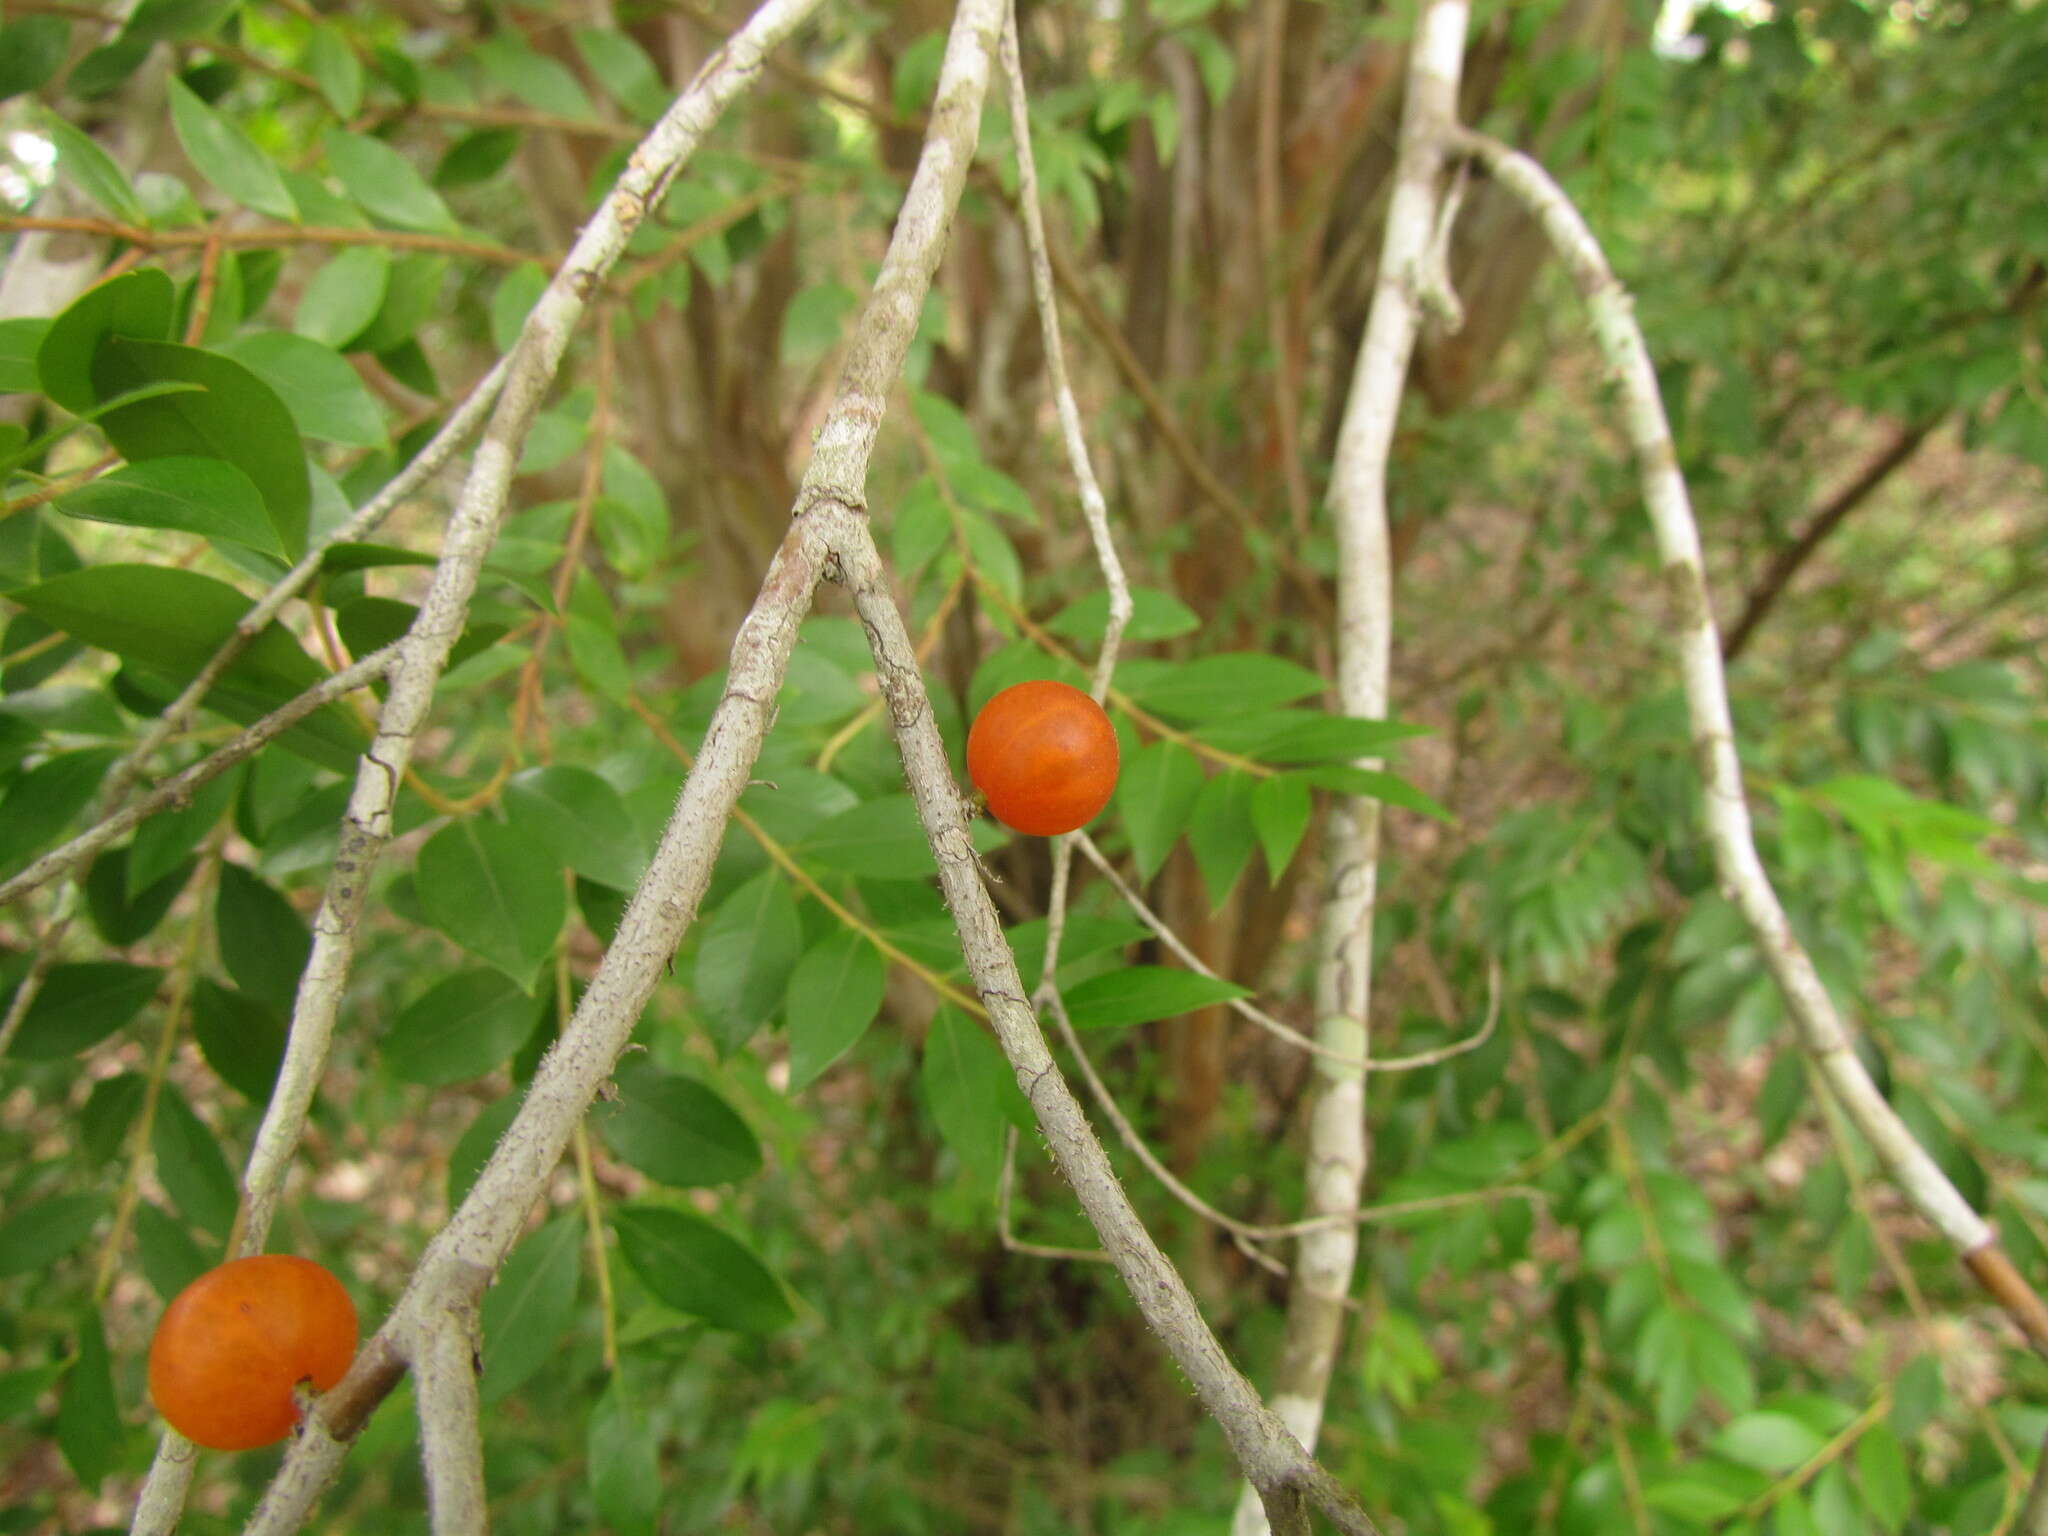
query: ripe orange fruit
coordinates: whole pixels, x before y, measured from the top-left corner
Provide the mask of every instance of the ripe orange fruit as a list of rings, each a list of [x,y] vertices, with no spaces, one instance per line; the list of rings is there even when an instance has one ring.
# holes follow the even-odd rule
[[[1000,691],[982,708],[970,730],[967,746],[968,775],[986,799],[991,813],[1008,827],[1028,835],[1051,836],[1075,830],[1093,819],[1109,801],[1118,777],[1118,742],[1106,713],[1088,694],[1057,681],[1028,681]]]
[[[336,1277],[318,1263],[287,1255],[257,1255],[230,1261],[203,1274],[180,1292],[163,1314],[151,1344],[147,1371],[151,1398],[167,1422],[193,1443],[215,1449],[238,1450],[268,1445],[286,1437],[298,1419],[293,1390],[303,1380],[322,1392],[338,1383],[352,1361],[357,1341],[357,1317],[349,1296]]]

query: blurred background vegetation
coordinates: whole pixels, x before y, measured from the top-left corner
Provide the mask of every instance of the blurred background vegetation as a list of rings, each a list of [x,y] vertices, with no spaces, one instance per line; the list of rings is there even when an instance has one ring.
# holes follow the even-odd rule
[[[1453,820],[1396,810],[1388,823],[1375,1051],[1426,1050],[1478,1027],[1492,958],[1507,977],[1500,1026],[1481,1049],[1371,1084],[1371,1204],[1420,1203],[1368,1229],[1322,1454],[1392,1532],[2011,1532],[2048,1425],[2048,1376],[1810,1090],[1744,927],[1714,890],[1650,533],[1570,287],[1506,197],[1474,178],[1453,245],[1465,330],[1424,341],[1395,449],[1395,712],[1426,728],[1398,764]],[[2048,514],[2048,8],[2035,3],[1653,5],[1627,0],[1478,4],[1466,70],[1466,119],[1541,156],[1578,200],[1637,299],[1699,513],[1766,863],[1893,1101],[2038,1286],[2048,1282],[2048,1007],[2042,982]],[[873,846],[816,841],[817,820],[900,789],[855,626],[829,598],[810,626],[762,769],[817,815],[782,824],[762,790],[744,802],[899,943],[874,1026],[826,1073],[794,1041],[805,994],[749,991],[746,948],[767,856],[735,830],[707,914],[643,1024],[644,1070],[710,1087],[745,1123],[707,1173],[601,1111],[588,1174],[599,1205],[682,1184],[786,1284],[794,1321],[765,1331],[667,1306],[616,1255],[601,1295],[569,1166],[486,1311],[489,1474],[499,1529],[1165,1535],[1222,1529],[1236,1486],[1228,1455],[1105,1267],[1006,1250],[994,1214],[1001,1081],[961,1112],[927,1039],[971,1058],[980,1039],[928,984],[959,965],[929,883],[872,879]],[[0,43],[0,177],[13,280],[145,260],[209,299],[208,346],[283,327],[351,357],[319,458],[340,498],[363,500],[497,354],[633,139],[739,15],[733,5],[146,0],[125,25],[72,0],[8,0]],[[1078,388],[1141,609],[1133,666],[1260,651],[1329,673],[1332,539],[1321,497],[1380,245],[1410,7],[1283,0],[1025,3],[1020,16]],[[450,677],[408,813],[416,847],[507,758],[595,769],[626,810],[623,863],[645,854],[683,771],[656,727],[690,740],[791,505],[796,473],[915,152],[948,6],[829,4],[678,183],[575,351],[527,459],[478,626],[531,620],[593,463],[603,482],[563,641],[508,708],[528,646],[487,647]],[[263,960],[301,945],[346,780],[275,752],[223,791],[202,986],[236,1033],[177,1045],[129,1243],[99,1262],[154,1034],[144,1018],[91,1047],[0,1064],[0,1531],[123,1525],[149,1450],[141,1355],[162,1298],[217,1252],[296,972]],[[1100,631],[1100,595],[1052,424],[998,106],[878,462],[872,504],[948,712]],[[556,1012],[497,1008],[495,1054],[419,1043],[467,937],[394,857],[277,1245],[334,1262],[374,1324],[504,1119]],[[1223,772],[1119,812],[1098,833],[1197,954],[1306,1028],[1321,807],[1286,839]],[[1190,1184],[1248,1221],[1298,1213],[1306,1058],[1211,1006],[1090,1040],[1123,1105]],[[34,795],[35,730],[89,746],[126,730],[106,667],[20,610],[2,639],[9,795]],[[1284,1287],[1114,1151],[1140,1206],[1255,1380],[1275,1357]],[[411,1414],[394,1401],[374,1419],[321,1519],[323,1530],[425,1529]],[[61,515],[62,503],[0,521],[4,587],[109,558],[179,560],[184,544]],[[73,950],[174,965],[179,885],[150,914],[114,868]],[[1081,884],[1072,979],[1166,958],[1097,882]],[[377,644],[403,570],[323,577],[331,655]],[[1026,1136],[1011,1219],[1023,1240],[1086,1248],[1090,1234]],[[576,922],[542,949],[567,993],[617,915],[618,883],[577,864]],[[274,165],[282,211],[168,121],[183,90]],[[188,1530],[236,1525],[275,1456],[206,1459]],[[1013,925],[1044,911],[1044,849],[1012,843],[988,856]],[[334,144],[336,126],[402,154],[435,206]],[[11,985],[41,911],[0,913]],[[0,800],[8,871],[43,839],[9,839],[39,802]],[[431,552],[435,509],[419,505],[381,537]],[[838,920],[802,899],[802,947],[831,943]],[[32,385],[10,384],[17,432],[41,430]],[[1235,700],[1176,716],[1196,736]]]

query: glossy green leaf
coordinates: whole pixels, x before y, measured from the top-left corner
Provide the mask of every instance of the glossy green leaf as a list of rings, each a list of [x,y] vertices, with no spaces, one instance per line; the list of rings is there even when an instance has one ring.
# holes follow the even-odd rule
[[[450,233],[458,227],[447,207],[407,158],[382,141],[334,127],[322,138],[328,163],[350,196],[378,222],[401,229],[437,233]]]
[[[632,694],[632,671],[618,638],[611,602],[590,571],[580,571],[572,587],[564,633],[572,661],[579,675],[604,697],[618,704]]]
[[[156,929],[196,868],[196,860],[187,859],[138,892],[131,892],[128,876],[129,851],[125,846],[107,850],[92,862],[84,883],[88,912],[95,930],[106,943],[119,949],[141,941]]]
[[[9,1051],[9,1058],[28,1061],[56,1059],[81,1052],[126,1025],[153,998],[163,974],[159,969],[107,961],[55,965],[49,970],[22,1020]],[[4,996],[10,1002],[16,988],[9,985]]]
[[[458,1139],[448,1158],[447,1179],[447,1199],[451,1211],[462,1204],[498,1143],[518,1112],[520,1100],[517,1094],[507,1094],[484,1105]]]
[[[145,1199],[135,1207],[134,1222],[137,1255],[147,1280],[163,1302],[167,1304],[214,1262],[187,1229],[185,1225]]]
[[[1156,966],[1127,966],[1108,971],[1077,984],[1066,993],[1066,1004],[1076,1028],[1113,1028],[1170,1018],[1251,995],[1248,989],[1227,981],[1186,970]]]
[[[0,1224],[0,1279],[49,1268],[83,1246],[109,1205],[101,1195],[74,1194],[49,1197],[15,1209]]]
[[[347,446],[378,447],[387,439],[382,414],[360,377],[333,348],[304,336],[278,331],[243,333],[222,344],[221,351],[241,363],[276,392],[304,436]]]
[[[237,767],[195,788],[184,806],[165,810],[147,820],[138,828],[130,844],[126,867],[127,895],[131,900],[184,860],[225,815],[243,781],[243,770]]]
[[[477,185],[490,180],[510,165],[524,142],[522,134],[514,128],[492,128],[477,129],[454,141],[438,161],[431,183],[438,191]]]
[[[573,42],[590,73],[626,111],[641,122],[652,122],[666,111],[671,95],[644,49],[624,30],[583,26],[572,31]]]
[[[161,396],[109,411],[99,423],[117,450],[132,461],[169,456],[215,457],[229,461],[249,476],[261,492],[279,540],[294,559],[305,550],[311,486],[296,423],[278,394],[246,367],[221,353],[170,343],[111,337],[102,344],[92,366],[93,385],[101,400],[155,383],[197,383],[202,389]]]
[[[479,1389],[486,1405],[500,1401],[539,1371],[558,1350],[574,1319],[584,1227],[579,1215],[565,1212],[519,1241],[483,1300],[481,1319],[483,1372]]]
[[[53,755],[17,777],[0,798],[0,871],[25,863],[30,855],[59,842],[74,820],[92,801],[103,779],[119,754],[112,749],[94,748]]]
[[[0,26],[0,101],[37,89],[54,76],[65,60],[70,40],[70,22],[58,15],[28,15]]]
[[[617,1096],[594,1116],[607,1144],[621,1159],[661,1183],[679,1188],[701,1187],[738,1182],[758,1172],[763,1163],[759,1142],[747,1124],[714,1090],[693,1078],[665,1072],[643,1062],[622,1066],[616,1075]]]
[[[614,1209],[611,1218],[624,1259],[648,1290],[664,1305],[731,1331],[760,1334],[775,1332],[795,1319],[778,1279],[744,1243],[699,1215],[666,1207],[636,1204]]]
[[[53,321],[46,318],[0,319],[0,394],[37,392],[41,387],[35,363],[39,347]]]
[[[913,798],[906,793],[889,795],[865,802],[829,819],[806,836],[797,850],[806,861],[872,880],[929,879],[936,871]]]
[[[1709,1445],[1716,1454],[1763,1472],[1782,1473],[1802,1465],[1822,1448],[1826,1440],[1799,1419],[1781,1412],[1758,1409],[1731,1420],[1715,1434]]]
[[[1323,690],[1322,677],[1281,657],[1255,652],[1240,652],[1204,657],[1157,672],[1128,690],[1143,707],[1177,720],[1210,721],[1235,713],[1269,710]]]
[[[664,1492],[655,1426],[629,1398],[626,1375],[615,1372],[590,1412],[586,1433],[586,1462],[590,1494],[607,1528],[616,1536],[656,1536]]]
[[[299,211],[269,157],[233,122],[208,106],[175,76],[166,83],[175,135],[189,160],[211,186],[238,205],[286,222],[297,220]]]
[[[523,988],[532,988],[538,967],[551,951],[566,916],[566,896],[560,870],[551,855],[508,825],[472,815],[447,826],[421,848],[414,871],[419,900],[428,923],[466,949],[504,972]]]
[[[392,270],[391,255],[376,246],[347,247],[332,255],[307,283],[295,314],[294,328],[301,336],[339,350],[350,350],[383,308]]]
[[[733,893],[705,923],[693,972],[693,994],[721,1054],[738,1050],[779,1008],[801,950],[801,926],[792,894],[779,870],[765,869]]]
[[[286,1038],[285,1013],[250,996],[203,977],[196,982],[192,996],[190,1026],[201,1053],[216,1075],[254,1104],[268,1105],[284,1052]]]
[[[218,1237],[225,1237],[231,1228],[239,1194],[235,1177],[213,1129],[195,1113],[175,1086],[167,1083],[161,1089],[152,1130],[152,1149],[157,1177],[181,1214],[192,1224]]]
[[[1141,879],[1149,882],[1159,871],[1190,820],[1204,784],[1202,769],[1193,755],[1177,743],[1158,740],[1129,754],[1120,772],[1115,801],[1130,839]]]
[[[170,336],[176,307],[174,287],[168,275],[160,269],[146,267],[105,281],[87,290],[46,326],[36,351],[36,368],[42,390],[55,402],[77,415],[89,411],[101,401],[93,380],[93,366],[101,346],[112,335],[160,341]]]
[[[37,121],[37,129],[56,147],[58,170],[109,218],[133,226],[147,225],[147,215],[129,181],[116,162],[87,135],[58,116],[46,113]]]
[[[837,927],[805,953],[792,974],[786,1004],[789,1056],[788,1092],[794,1094],[811,1084],[863,1037],[881,1008],[887,972],[880,954],[861,934]]]
[[[1250,813],[1267,865],[1270,883],[1276,885],[1294,856],[1313,812],[1313,799],[1307,782],[1295,775],[1275,775],[1258,781],[1252,793]]]
[[[1886,1532],[1896,1533],[1903,1527],[1912,1509],[1912,1485],[1901,1443],[1889,1424],[1881,1421],[1871,1426],[1857,1442],[1855,1458],[1857,1482],[1865,1505],[1876,1524]]]
[[[378,1047],[384,1068],[398,1081],[441,1086],[480,1077],[503,1065],[534,1030],[535,1001],[497,970],[467,969],[444,978],[401,1011]]]
[[[1249,858],[1257,835],[1251,812],[1251,801],[1256,782],[1250,775],[1234,769],[1215,774],[1203,785],[1192,809],[1187,836],[1213,910],[1219,910]]]
[[[1148,587],[1132,588],[1133,612],[1123,635],[1125,643],[1142,643],[1177,638],[1200,629],[1200,617],[1171,593]],[[1088,641],[1101,637],[1106,631],[1109,611],[1107,591],[1095,591],[1073,602],[1047,623],[1047,630],[1069,639]]]
[[[364,91],[364,72],[361,64],[338,24],[322,22],[314,25],[308,38],[305,57],[305,66],[336,116],[344,121],[352,120],[361,108]]]
[[[150,44],[203,37],[212,34],[231,14],[240,9],[242,0],[142,0],[130,14],[122,35],[123,42]]]
[[[508,823],[544,846],[556,860],[594,882],[619,890],[631,891],[646,866],[647,857],[623,800],[608,781],[585,767],[551,766],[524,770],[510,777],[503,790]]]
[[[215,912],[217,940],[225,967],[240,989],[288,1017],[294,1003],[300,975],[310,954],[312,940],[304,919],[282,894],[256,874],[234,863],[221,866]]]
[[[283,560],[286,552],[256,484],[239,467],[221,458],[171,456],[123,465],[63,496],[56,505],[64,515],[88,520],[193,533],[212,541],[235,543]]]
[[[1449,811],[1434,799],[1391,773],[1360,768],[1350,764],[1329,764],[1300,770],[1300,778],[1321,787],[1374,799],[1448,823],[1456,820]]]
[[[992,1190],[999,1168],[1006,1125],[1029,1131],[1034,1125],[1006,1057],[980,1026],[950,1004],[937,1010],[927,1034],[920,1071],[921,1097],[943,1140],[978,1187]]]
[[[120,1416],[99,1309],[90,1306],[82,1308],[77,1317],[77,1347],[73,1363],[63,1382],[55,1427],[57,1444],[74,1475],[87,1492],[96,1493],[102,1481],[120,1467],[127,1432]]]

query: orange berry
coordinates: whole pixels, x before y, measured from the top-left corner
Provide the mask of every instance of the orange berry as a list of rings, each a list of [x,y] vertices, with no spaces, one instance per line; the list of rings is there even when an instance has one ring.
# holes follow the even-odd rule
[[[287,1255],[257,1255],[230,1261],[203,1274],[180,1292],[163,1314],[151,1344],[147,1370],[151,1398],[168,1424],[194,1443],[214,1449],[239,1450],[268,1445],[286,1437],[299,1418],[293,1396],[297,1383],[308,1380],[318,1392],[334,1387],[351,1364],[357,1341],[357,1316],[349,1296],[335,1275],[315,1262]]]
[[[990,812],[1008,827],[1028,835],[1051,836],[1075,830],[1093,819],[1109,801],[1118,777],[1118,742],[1106,713],[1088,694],[1057,681],[1028,681],[1000,691],[982,708],[970,730],[967,746],[968,775],[987,800]]]

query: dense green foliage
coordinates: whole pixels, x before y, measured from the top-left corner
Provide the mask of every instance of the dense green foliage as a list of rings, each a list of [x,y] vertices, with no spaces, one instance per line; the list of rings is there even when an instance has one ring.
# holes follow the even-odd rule
[[[1112,698],[1124,778],[1094,836],[1217,976],[1191,971],[1080,865],[1059,977],[1081,1036],[1140,1130],[1216,1205],[1260,1223],[1299,1214],[1306,1059],[1221,1009],[1245,995],[1307,1029],[1327,799],[1356,791],[1388,805],[1374,1051],[1427,1051],[1479,1029],[1492,965],[1505,977],[1499,1025],[1476,1049],[1371,1083],[1370,1224],[1322,1454],[1391,1532],[2002,1533],[2048,1430],[2048,1375],[1815,1093],[1747,931],[1715,885],[1651,538],[1569,287],[1481,181],[1453,263],[1479,339],[1431,341],[1397,446],[1395,722],[1326,714],[1332,537],[1317,493],[1291,513],[1287,445],[1321,492],[1370,283],[1407,10],[1290,4],[1278,166],[1258,166],[1259,7],[1156,0],[1147,7],[1022,6],[1039,156],[1070,283],[1068,342],[1138,608]],[[2040,334],[2048,247],[2048,7],[1824,3],[1773,17],[1704,10],[1687,48],[1653,48],[1643,6],[1480,5],[1466,110],[1557,169],[1636,295],[1677,430],[1724,626],[1746,623],[1730,678],[1764,860],[1890,1099],[2037,1285],[2048,1285],[2048,1022],[2041,965],[2048,770],[2041,654],[2048,420]],[[994,1200],[1016,1130],[1015,1238],[1093,1247],[974,1004],[854,619],[829,596],[811,620],[708,897],[615,1082],[483,1306],[487,1468],[500,1530],[1179,1533],[1223,1528],[1236,1471],[1106,1266],[1006,1248]],[[97,820],[113,766],[276,576],[402,469],[504,347],[629,146],[719,35],[691,4],[641,15],[145,0],[118,29],[29,3],[0,22],[0,187],[16,264],[87,252],[98,284],[0,330],[0,880]],[[272,1246],[329,1262],[373,1329],[495,1141],[644,868],[705,725],[915,148],[945,7],[831,6],[670,191],[595,309],[536,428],[379,869],[339,1032]],[[0,1063],[0,1532],[122,1523],[155,1441],[141,1364],[161,1304],[225,1249],[374,700],[329,702],[252,758],[0,915],[0,998],[49,966]],[[956,762],[975,706],[1023,677],[1083,678],[1108,612],[1055,434],[1012,212],[1011,125],[993,106],[952,253],[885,423],[871,500]],[[322,564],[147,770],[164,778],[409,624],[440,542],[447,478]],[[1254,1380],[1274,1362],[1286,1290],[1111,1145],[1135,1198]],[[425,1530],[414,1420],[403,1389],[369,1424],[325,1510],[333,1529]],[[1027,978],[1043,956],[1048,856],[983,818],[976,833]],[[237,1527],[277,1456],[205,1457],[185,1531]],[[1255,219],[1259,175],[1281,178],[1280,227]]]

